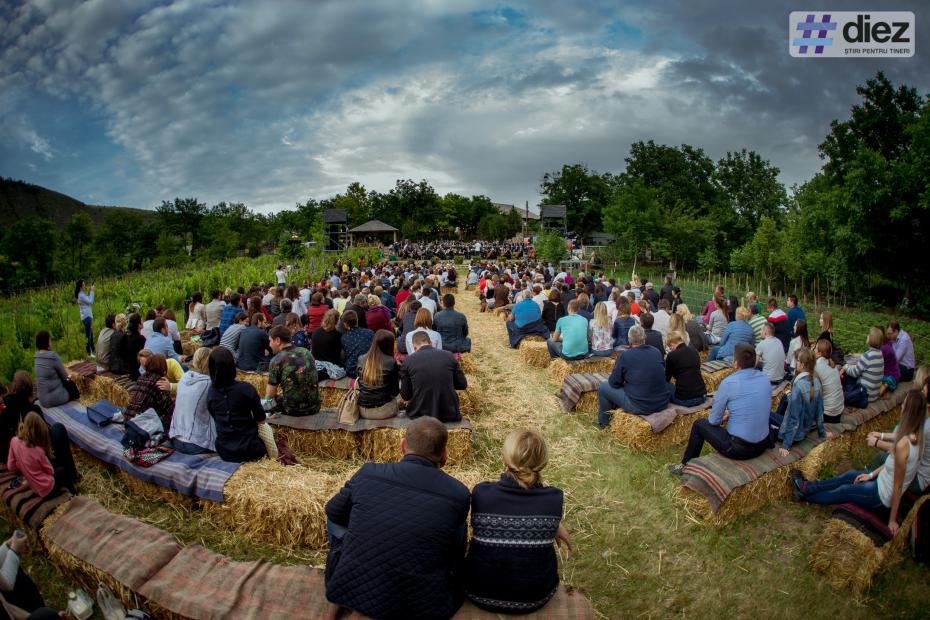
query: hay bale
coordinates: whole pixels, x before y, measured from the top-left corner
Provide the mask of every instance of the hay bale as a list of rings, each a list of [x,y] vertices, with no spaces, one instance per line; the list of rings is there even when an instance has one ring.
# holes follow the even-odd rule
[[[701,363],[702,363],[706,362],[709,355],[709,349],[703,349],[705,350],[699,352],[699,355]]]
[[[546,342],[545,341],[531,340],[527,337],[520,341],[519,348],[520,355],[523,363],[531,367],[538,368],[545,368],[549,366],[551,359]]]
[[[735,371],[733,367],[729,367],[715,372],[709,373],[701,372],[708,393],[712,393],[716,391],[721,382]]]
[[[134,494],[144,497],[152,501],[168,503],[172,505],[187,508],[193,507],[197,503],[197,498],[185,495],[169,488],[144,481],[121,469],[114,467],[119,476],[130,490]],[[109,465],[103,463],[104,467]]]
[[[584,392],[576,403],[575,412],[597,412],[598,408],[598,392],[596,391],[590,391]]]
[[[465,352],[461,354],[461,359],[460,364],[463,371],[466,375],[475,375],[478,371],[478,367],[471,352]]]
[[[862,594],[871,584],[872,578],[881,568],[884,561],[883,548],[877,547],[871,539],[853,526],[839,519],[829,519],[823,533],[812,549],[809,558],[809,563],[812,568],[825,574],[827,580],[834,588],[851,590],[857,595]]]
[[[653,453],[669,448],[685,444],[689,438],[692,425],[696,420],[709,417],[710,408],[691,415],[677,416],[673,422],[660,433],[655,433],[649,423],[640,416],[632,414],[620,409],[612,411],[612,417],[610,427],[611,435],[620,443],[629,448],[640,452]]]
[[[267,543],[291,549],[301,547],[320,549],[327,544],[325,504],[341,487],[345,480],[345,476],[309,470],[301,466],[285,467],[267,458],[256,462],[244,463],[228,481],[224,489],[225,503],[203,502],[203,515],[215,525]]]
[[[555,359],[550,362],[547,372],[550,379],[560,386],[562,385],[566,377],[570,374],[587,373],[612,372],[616,361],[610,357],[593,357],[575,362],[570,362],[561,358]]]
[[[475,284],[467,284],[465,288],[466,291],[473,291],[477,289],[477,285]]]
[[[439,289],[442,295],[447,294],[451,294],[455,295],[458,294],[458,286],[443,286]]]
[[[493,316],[498,317],[502,316],[507,317],[511,309],[505,306],[503,307],[493,309]]]
[[[101,400],[107,400],[118,407],[123,408],[127,407],[129,403],[130,397],[129,391],[124,387],[116,382],[112,377],[106,376],[98,376],[94,383],[94,402]]]
[[[198,349],[202,347],[201,341],[182,341],[182,354],[185,356],[192,356]]]
[[[268,373],[243,371],[239,370],[236,375],[236,380],[245,382],[250,384],[255,388],[261,398],[265,395],[268,381]]]
[[[366,431],[360,434],[360,450],[358,456],[363,459],[376,462],[394,462],[400,460],[403,455],[400,450],[400,444],[405,435],[405,429],[383,428]],[[472,446],[472,430],[463,428],[449,430],[447,448],[449,465],[466,462],[471,458]]]
[[[192,336],[194,335],[194,330],[182,330],[179,332],[182,343],[190,341]]]
[[[356,457],[359,453],[359,441],[358,434],[339,429],[313,431],[298,429],[277,425],[272,425],[275,435],[282,438],[298,459],[302,461],[314,458],[322,458],[336,460],[347,460]]]
[[[475,417],[480,413],[481,397],[481,386],[476,376],[466,374],[468,386],[465,390],[458,391],[460,403],[460,411],[463,416],[470,418]]]
[[[347,389],[332,387],[325,387],[320,388],[321,400],[321,408],[328,409],[332,409],[337,408],[341,399],[348,391]]]

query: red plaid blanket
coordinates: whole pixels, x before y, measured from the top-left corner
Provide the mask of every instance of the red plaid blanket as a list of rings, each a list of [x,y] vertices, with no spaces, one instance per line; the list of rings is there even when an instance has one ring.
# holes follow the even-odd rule
[[[3,500],[21,522],[30,528],[37,530],[42,524],[49,514],[62,504],[70,500],[72,496],[66,492],[44,498],[38,496],[24,480],[15,488],[10,488],[10,482],[19,479],[19,475],[9,472],[4,465],[0,465],[0,490]]]

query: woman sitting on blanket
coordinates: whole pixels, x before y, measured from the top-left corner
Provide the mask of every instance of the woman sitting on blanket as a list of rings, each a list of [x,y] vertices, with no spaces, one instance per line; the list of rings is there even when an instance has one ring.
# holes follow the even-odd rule
[[[58,354],[51,350],[51,337],[48,331],[37,332],[35,340],[37,350],[34,357],[34,367],[39,401],[46,407],[56,407],[78,398],[79,394],[75,384],[71,380]]]
[[[58,450],[69,452],[60,466],[53,466],[54,455],[48,426],[38,412],[30,411],[26,415],[19,427],[17,436],[11,439],[6,464],[10,473],[21,473],[30,487],[39,497],[46,498],[64,490],[75,494],[76,472],[70,452],[70,444],[67,439],[67,432],[58,424],[64,434],[64,445],[57,445]]]
[[[208,366],[211,384],[207,394],[207,409],[214,422],[216,430],[215,449],[223,461],[236,462],[254,461],[267,456],[266,447],[259,435],[259,425],[265,422],[266,416],[258,394],[251,384],[236,380],[236,364],[231,352],[224,348],[219,347],[210,352]]]
[[[386,419],[398,415],[398,395],[400,390],[399,367],[394,358],[395,338],[392,332],[383,329],[376,332],[368,352],[358,358],[358,366],[361,370],[358,382],[359,395],[358,402],[361,417],[367,419]]]
[[[607,308],[606,303],[602,301],[596,304],[594,310],[593,318],[589,323],[589,331],[590,357],[608,357],[612,355],[613,351],[613,344],[611,336],[612,327]]]
[[[564,543],[570,552],[572,548],[569,534],[561,523],[564,498],[560,488],[543,486],[541,472],[549,461],[546,442],[536,430],[518,429],[511,432],[504,441],[502,452],[505,471],[497,482],[482,482],[475,486],[471,499],[471,517],[474,534],[467,557],[464,580],[466,595],[475,605],[490,612],[506,614],[525,614],[541,608],[555,595],[559,585],[558,565],[554,545]]]
[[[796,372],[790,393],[782,398],[776,411],[770,414],[770,425],[781,443],[780,453],[782,457],[787,457],[793,444],[804,439],[808,433],[816,428],[820,438],[833,439],[833,432],[825,432],[824,421],[823,389],[821,382],[815,375],[814,356],[808,348],[802,348],[796,352],[795,368]]]
[[[899,530],[898,515],[903,491],[914,480],[924,447],[923,428],[926,415],[926,400],[922,392],[913,389],[908,392],[902,407],[901,420],[893,440],[893,449],[883,466],[873,471],[852,470],[831,479],[819,481],[807,481],[799,471],[793,469],[790,474],[796,496],[802,500],[814,503],[831,505],[845,503],[852,503],[867,509],[890,508],[888,527],[893,536]]]
[[[123,414],[126,421],[130,420],[134,417],[150,408],[154,409],[166,429],[170,427],[170,420],[174,407],[174,402],[171,396],[171,385],[166,376],[168,368],[165,356],[161,354],[152,354],[144,357],[144,372],[130,389],[129,396],[129,403]],[[151,353],[143,349],[143,353]],[[229,351],[220,347],[224,351]]]
[[[187,454],[201,454],[215,451],[216,430],[207,408],[207,395],[210,385],[208,362],[212,349],[205,347],[201,347],[195,351],[189,370],[183,374],[177,388],[177,394],[169,432],[169,436],[173,442],[175,450]]]

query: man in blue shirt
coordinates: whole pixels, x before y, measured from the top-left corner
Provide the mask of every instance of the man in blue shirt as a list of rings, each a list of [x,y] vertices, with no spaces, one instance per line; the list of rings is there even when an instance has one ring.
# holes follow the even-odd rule
[[[219,327],[220,335],[222,336],[228,328],[234,323],[236,315],[243,311],[240,307],[240,295],[234,292],[230,297],[229,302],[224,308],[220,320]]]
[[[748,310],[743,307],[737,307],[735,314],[736,320],[728,323],[725,327],[718,346],[711,348],[708,357],[708,361],[721,360],[732,362],[735,348],[740,342],[755,345],[755,337],[753,329],[746,319],[748,318]]]
[[[603,429],[610,425],[611,417],[610,411],[617,408],[636,415],[645,415],[663,410],[669,405],[669,395],[665,378],[665,369],[661,353],[654,347],[645,344],[645,331],[641,326],[635,325],[628,330],[629,349],[623,351],[617,359],[613,370],[607,381],[600,384],[598,391],[598,415],[597,426]]]
[[[512,308],[510,317],[505,323],[508,334],[510,346],[515,349],[524,337],[532,335],[539,335],[549,340],[550,332],[542,320],[541,310],[538,304],[533,300],[531,291],[524,292],[519,300]]]
[[[788,308],[787,313],[789,329],[792,336],[795,335],[795,323],[799,320],[806,320],[806,315],[803,309],[798,304],[798,299],[796,295],[793,294],[788,296],[787,303]]]
[[[561,357],[567,360],[575,360],[587,357],[589,351],[588,342],[588,321],[581,316],[577,314],[580,305],[577,299],[572,299],[568,304],[567,308],[568,314],[557,321],[555,331],[551,338],[546,341],[551,358],[557,358]]]
[[[741,343],[736,346],[734,354],[734,366],[737,371],[722,381],[715,394],[712,410],[708,419],[699,419],[693,423],[687,447],[681,463],[668,466],[672,474],[681,475],[685,464],[700,456],[705,440],[721,454],[733,460],[747,460],[757,457],[770,447],[769,426],[769,416],[771,409],[771,385],[766,375],[755,368],[756,355],[752,345]],[[721,426],[727,422],[727,429]]]
[[[151,350],[153,354],[161,354],[168,358],[174,359],[180,363],[180,356],[175,352],[172,339],[168,336],[167,321],[162,317],[158,317],[153,322],[152,328],[153,332],[146,340],[145,345],[145,349]]]

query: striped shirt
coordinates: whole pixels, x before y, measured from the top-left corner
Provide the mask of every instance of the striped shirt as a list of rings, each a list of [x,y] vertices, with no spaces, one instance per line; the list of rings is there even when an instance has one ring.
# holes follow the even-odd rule
[[[884,375],[884,359],[880,350],[871,348],[860,356],[855,366],[846,366],[846,373],[850,376],[858,379],[858,383],[868,391],[869,403],[877,400],[879,396],[879,391]]]

